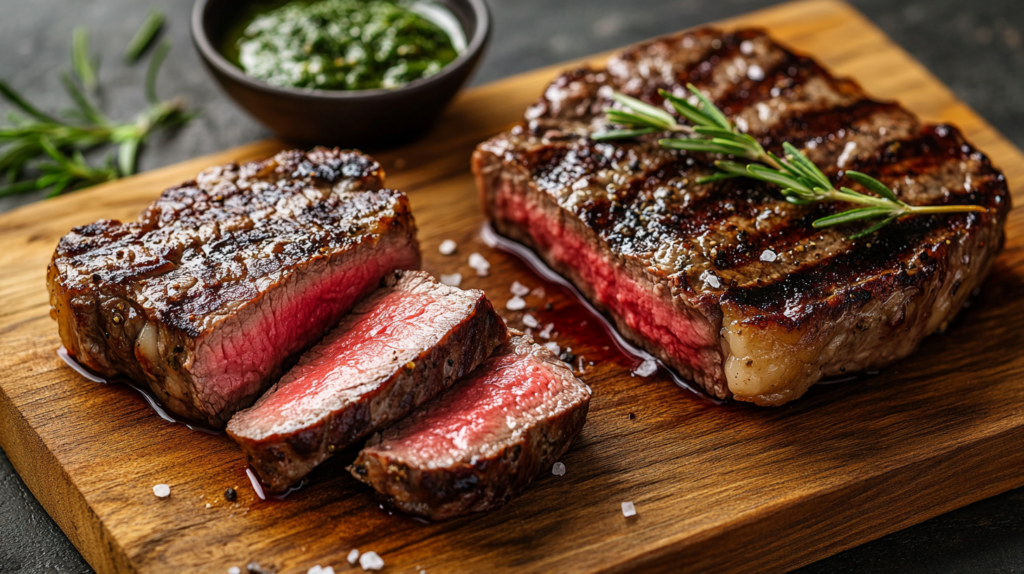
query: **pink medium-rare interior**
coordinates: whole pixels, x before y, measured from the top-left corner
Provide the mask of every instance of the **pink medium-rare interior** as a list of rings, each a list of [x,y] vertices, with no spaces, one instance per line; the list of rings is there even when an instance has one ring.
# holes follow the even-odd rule
[[[411,268],[416,266],[416,255],[412,246],[404,245],[381,247],[370,256],[352,253],[344,263],[324,266],[311,265],[288,279],[289,283],[269,291],[257,302],[258,308],[243,311],[227,321],[236,321],[234,325],[220,325],[214,335],[202,341],[196,352],[192,373],[198,390],[213,414],[225,404],[233,404],[245,396],[259,392],[260,388],[288,357],[295,355],[315,342],[361,299],[376,288],[383,277],[397,268]]]
[[[717,346],[717,340],[707,340],[701,325],[694,325],[691,318],[674,309],[663,300],[655,296],[622,270],[612,266],[607,258],[596,250],[576,232],[561,223],[559,219],[546,216],[543,207],[527,203],[527,194],[517,190],[512,182],[503,179],[495,195],[495,216],[512,223],[529,233],[536,245],[556,262],[569,268],[590,287],[596,302],[624,321],[634,332],[656,344],[677,361],[699,371],[707,370],[700,350]]]
[[[449,465],[460,460],[468,460],[492,447],[517,431],[523,421],[531,421],[544,415],[536,412],[547,400],[563,391],[563,382],[552,373],[549,367],[532,357],[513,354],[508,354],[491,358],[479,367],[465,380],[459,382],[439,400],[427,404],[428,409],[407,428],[403,429],[400,438],[388,442],[389,454],[411,464],[423,464],[429,461],[446,461]]]
[[[425,294],[393,291],[377,301],[369,312],[359,317],[358,322],[343,330],[347,323],[333,332],[323,341],[304,355],[300,363],[285,375],[277,389],[263,401],[246,413],[247,423],[271,434],[284,429],[280,425],[295,427],[295,421],[309,420],[326,413],[325,408],[333,410],[358,400],[422,352],[425,344],[436,344],[435,338],[427,337],[434,325],[441,322],[445,315],[464,312],[452,308]]]

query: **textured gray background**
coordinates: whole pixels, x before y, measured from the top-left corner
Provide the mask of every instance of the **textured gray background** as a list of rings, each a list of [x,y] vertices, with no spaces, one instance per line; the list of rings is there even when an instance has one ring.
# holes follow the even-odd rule
[[[143,69],[126,67],[119,57],[126,43],[151,6],[160,6],[168,15],[168,31],[176,44],[161,76],[159,89],[164,98],[181,93],[203,111],[202,117],[174,135],[155,137],[142,156],[140,169],[150,169],[251,141],[269,135],[218,92],[200,64],[189,40],[188,23],[191,1],[74,0],[0,0],[0,76],[47,110],[66,105],[56,72],[67,69],[71,28],[82,23],[93,31],[93,47],[104,55],[101,77],[105,109],[115,118],[128,119],[143,105],[141,84]],[[1021,148],[1024,143],[1024,0],[852,0],[854,4]],[[537,67],[609,49],[656,35],[775,4],[772,0],[490,0],[496,26],[491,47],[472,83],[478,84]],[[883,572],[1003,573],[1024,572],[1024,492],[1024,488],[961,509],[822,561],[801,570],[805,573]],[[0,572],[88,572],[92,571],[32,496],[0,450]],[[0,212],[38,198],[25,196],[0,200]]]

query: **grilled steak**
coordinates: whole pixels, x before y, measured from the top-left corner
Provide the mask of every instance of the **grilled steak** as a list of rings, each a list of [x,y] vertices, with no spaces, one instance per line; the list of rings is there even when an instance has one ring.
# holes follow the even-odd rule
[[[220,429],[236,410],[250,405],[282,372],[282,366],[321,338],[359,299],[377,287],[381,278],[397,268],[418,268],[420,259],[413,218],[403,193],[382,188],[383,172],[375,161],[361,153],[319,148],[307,154],[299,151],[283,152],[266,161],[209,168],[195,179],[167,190],[133,222],[105,220],[77,228],[61,239],[47,272],[51,304],[64,346],[77,361],[106,377],[126,376],[145,385],[177,416]]]
[[[372,486],[404,512],[437,520],[497,508],[525,489],[538,474],[548,469],[566,452],[583,427],[589,406],[590,390],[546,348],[533,343],[529,337],[516,333],[509,343],[465,379],[406,418],[370,440],[349,469],[355,478]]]
[[[606,69],[576,69],[556,78],[518,126],[478,146],[472,162],[484,209],[497,232],[530,246],[613,319],[621,333],[716,396],[776,406],[798,397],[822,377],[880,367],[909,354],[924,336],[947,324],[989,270],[1004,241],[1003,226],[1011,203],[1004,176],[951,125],[926,125],[897,104],[873,101],[852,81],[834,78],[810,58],[791,53],[755,29],[728,33],[706,29],[661,38],[627,49],[610,60]],[[776,188],[745,178],[700,185],[695,179],[713,173],[715,156],[659,148],[656,135],[612,143],[594,142],[588,135],[608,128],[603,115],[615,90],[664,107],[659,88],[685,96],[687,81],[704,91],[739,126],[779,156],[783,140],[798,146],[836,182],[852,186],[840,173],[851,168],[879,178],[910,204],[976,204],[991,208],[988,213],[904,218],[861,240],[847,239],[859,226],[813,229],[810,222],[849,207],[829,202],[800,206],[785,202]]]
[[[409,413],[479,365],[508,338],[505,326],[481,290],[465,291],[440,284],[426,273],[397,271],[386,278],[385,285],[355,307],[324,340],[302,356],[298,364],[250,408],[234,415],[226,430],[239,443],[270,490],[279,492],[296,482],[336,451]]]

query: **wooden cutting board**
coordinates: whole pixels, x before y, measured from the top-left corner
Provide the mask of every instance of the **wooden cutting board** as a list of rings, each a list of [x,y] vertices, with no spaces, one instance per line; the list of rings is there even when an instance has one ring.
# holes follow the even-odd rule
[[[133,219],[163,188],[190,178],[207,165],[268,156],[283,146],[278,141],[262,141],[0,215],[0,442],[29,488],[98,572],[223,572],[253,561],[287,572],[304,572],[316,563],[346,572],[349,549],[378,551],[390,572],[466,572],[775,571],[797,567],[947,511],[1024,484],[1024,220],[1020,208],[1009,214],[1007,246],[980,294],[946,334],[929,337],[914,355],[873,377],[815,388],[799,402],[777,409],[711,404],[674,385],[663,373],[647,379],[630,377],[628,359],[602,349],[613,344],[603,331],[566,292],[542,280],[516,259],[481,242],[481,216],[468,166],[472,146],[514,122],[561,67],[552,67],[503,80],[462,94],[433,133],[416,144],[377,156],[387,168],[389,184],[410,194],[424,251],[424,268],[436,274],[462,272],[465,287],[481,287],[502,308],[514,280],[546,290],[546,298],[528,298],[541,322],[554,322],[558,342],[596,363],[583,378],[595,389],[590,418],[580,440],[565,458],[565,476],[542,475],[528,492],[501,510],[439,524],[423,524],[383,511],[370,491],[343,472],[354,453],[345,453],[313,472],[309,485],[285,500],[259,501],[244,474],[244,457],[228,437],[202,434],[158,418],[129,387],[91,383],[61,363],[56,323],[50,319],[43,274],[56,242],[69,228],[103,218]],[[853,76],[874,96],[897,99],[928,120],[953,122],[1005,171],[1018,204],[1024,203],[1024,156],[861,15],[840,1],[817,0],[788,4],[726,22],[722,26],[761,25],[786,44],[813,55],[838,74]],[[465,261],[476,250],[493,263],[489,277],[476,277]],[[456,256],[440,256],[436,246],[449,237],[460,244]],[[157,482],[171,485],[171,497],[158,500],[150,490]],[[619,509],[622,502],[633,501],[639,515],[626,520]],[[221,493],[237,486],[238,503],[227,503]],[[521,327],[521,313],[504,312],[511,325]]]

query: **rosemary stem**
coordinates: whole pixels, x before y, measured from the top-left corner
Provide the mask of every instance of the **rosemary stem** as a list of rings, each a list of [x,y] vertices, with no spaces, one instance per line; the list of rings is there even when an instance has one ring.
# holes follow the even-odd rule
[[[959,213],[962,212],[988,212],[987,208],[975,205],[945,205],[943,206],[908,206],[907,212],[917,214]]]

